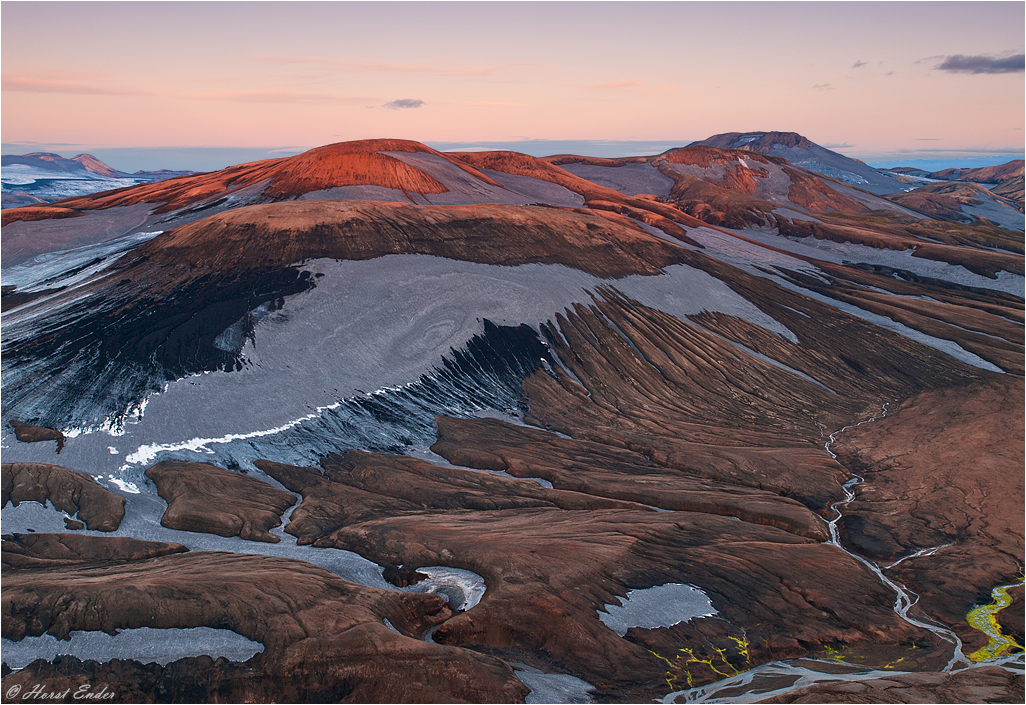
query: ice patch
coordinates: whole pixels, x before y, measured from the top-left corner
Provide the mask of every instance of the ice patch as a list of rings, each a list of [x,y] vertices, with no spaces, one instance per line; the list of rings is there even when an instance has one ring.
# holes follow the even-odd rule
[[[428,574],[429,578],[401,590],[408,592],[436,594],[443,596],[452,607],[459,611],[466,611],[471,609],[479,603],[486,591],[485,581],[481,576],[471,571],[443,566],[430,566],[416,569],[419,573]]]
[[[580,679],[567,674],[555,673],[547,673],[518,662],[510,662],[518,679],[532,691],[524,701],[529,704],[538,703],[590,703],[594,702],[591,694],[594,692],[594,686]]]
[[[243,662],[264,650],[263,645],[229,630],[205,627],[157,629],[144,627],[122,630],[113,636],[99,631],[72,631],[70,640],[62,641],[48,634],[12,641],[3,637],[1,641],[4,662],[18,670],[41,658],[51,661],[58,655],[72,655],[82,660],[94,660],[102,663],[114,659],[132,659],[145,664],[154,662],[163,666],[183,658],[205,655],[215,658],[224,657],[232,661]]]
[[[2,530],[4,534],[27,533],[62,533],[67,532],[67,528],[63,520],[68,514],[56,509],[48,500],[45,505],[34,501],[24,501],[15,506],[5,506],[2,511]]]
[[[628,277],[623,280],[612,283],[613,287],[643,304],[686,321],[688,316],[705,312],[719,312],[741,318],[797,344],[799,340],[794,333],[735,292],[724,282],[702,271],[683,265],[674,265],[666,268],[663,275],[644,277]],[[689,236],[694,236],[698,231],[689,231]],[[741,245],[748,244],[736,240]]]
[[[118,487],[121,491],[132,494],[138,494],[141,492],[134,483],[118,478],[113,475],[108,475],[108,481]]]
[[[605,612],[598,611],[599,620],[622,637],[633,627],[648,629],[667,627],[696,618],[712,616],[717,613],[708,597],[702,590],[687,584],[669,583],[649,588],[629,591],[625,600],[619,597],[620,605],[604,605]]]

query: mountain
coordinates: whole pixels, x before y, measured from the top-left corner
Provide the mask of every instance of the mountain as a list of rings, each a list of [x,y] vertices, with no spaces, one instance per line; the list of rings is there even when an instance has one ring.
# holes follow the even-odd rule
[[[513,152],[440,153],[412,140],[370,140],[327,145],[299,155],[4,211],[2,361],[4,693],[45,682],[52,693],[100,681],[130,700],[358,702],[689,701],[712,697],[788,698],[799,685],[828,700],[861,685],[877,693],[885,675],[920,684],[933,699],[983,692],[1018,702],[1020,681],[1004,669],[1021,651],[1024,473],[1023,235],[985,220],[945,221],[768,154],[694,144],[651,157],[530,156]],[[41,658],[44,636],[67,638],[70,656]],[[1006,591],[1008,605],[984,614],[994,589]],[[96,630],[137,641],[82,640]]]
[[[784,158],[795,165],[879,195],[902,192],[908,190],[907,186],[893,177],[886,175],[858,160],[849,158],[820,146],[795,132],[755,132],[739,133],[734,132],[719,134],[693,144],[725,149],[737,149]]]
[[[185,175],[193,172],[163,170],[152,172],[140,171],[130,174],[116,170],[90,154],[80,154],[70,159],[66,159],[57,154],[40,152],[23,155],[4,155],[2,159],[3,209],[20,207],[19,206],[50,202],[71,196],[82,195]]]
[[[989,189],[992,194],[1011,203],[1020,213],[1024,211],[1024,160],[1014,160],[1005,164],[994,166],[971,169],[950,169],[930,174],[931,179],[939,179],[972,182],[989,185]]]
[[[1024,182],[1023,174],[1006,179],[990,189],[991,193],[1006,199],[1012,203],[1022,214],[1024,210]]]
[[[1000,183],[1018,177],[1023,177],[1025,160],[1013,160],[1005,164],[971,169],[960,169],[956,168],[944,170],[930,174],[931,178],[944,180],[967,181],[979,183]]]
[[[995,190],[991,191],[971,182],[955,182],[949,181],[924,185],[904,194],[893,195],[891,200],[941,220],[968,223],[985,220],[1004,228],[1022,230],[1026,227],[1020,207],[1022,202],[1021,195],[1018,202],[1003,197]],[[1022,184],[1022,176],[1018,176],[1018,183]]]

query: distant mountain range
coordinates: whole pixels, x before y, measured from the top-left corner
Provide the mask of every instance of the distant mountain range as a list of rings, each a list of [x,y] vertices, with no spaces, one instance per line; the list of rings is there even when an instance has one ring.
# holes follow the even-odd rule
[[[2,160],[2,207],[7,208],[55,201],[63,198],[158,181],[194,173],[190,171],[176,171],[164,170],[127,173],[113,168],[92,155],[84,153],[69,159],[55,153],[38,152],[22,155],[3,155]]]
[[[1024,205],[1024,160],[1013,160],[1001,165],[966,169],[952,168],[931,172],[909,167],[895,168],[886,170],[902,179],[927,184],[908,192],[914,201],[917,194],[954,194],[953,188],[942,188],[936,182],[962,182],[986,185],[986,189],[961,188],[958,192],[964,195],[975,192],[984,201],[996,201],[1001,204],[1010,206],[1023,213]],[[948,215],[964,221],[966,213],[951,211]],[[907,205],[913,204],[907,199],[900,199]],[[933,212],[934,217],[942,217],[941,213]],[[947,203],[949,211],[953,204]]]
[[[138,230],[172,227],[242,206],[294,200],[366,200],[404,202],[415,205],[546,204],[644,215],[650,223],[689,217],[710,225],[741,228],[791,220],[786,212],[870,214],[880,212],[909,215],[918,212],[947,222],[970,223],[983,219],[1004,228],[1023,231],[1023,218],[1009,199],[978,189],[976,195],[920,192],[911,178],[885,175],[860,162],[822,148],[797,133],[769,132],[761,133],[727,133],[655,156],[612,159],[567,154],[538,158],[514,152],[439,152],[418,142],[403,140],[366,140],[325,145],[295,156],[247,163],[208,173],[142,172],[125,176],[87,154],[68,160],[48,153],[5,158],[4,180],[17,177],[19,167],[49,174],[80,189],[102,187],[103,191],[3,211],[3,223],[78,217],[75,228],[48,229],[46,237],[7,232],[3,251],[5,262],[13,263],[57,247],[79,246],[108,238],[115,221]],[[798,163],[773,153],[789,153]],[[899,192],[886,198],[878,191]]]

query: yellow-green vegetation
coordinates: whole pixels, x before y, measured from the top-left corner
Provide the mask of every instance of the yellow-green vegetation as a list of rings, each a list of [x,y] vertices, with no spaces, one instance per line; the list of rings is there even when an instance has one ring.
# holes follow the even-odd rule
[[[882,669],[892,669],[898,664],[904,661],[906,657],[899,657],[898,659],[882,666]]]
[[[724,678],[739,674],[751,667],[751,662],[749,649],[750,645],[746,637],[727,636],[735,644],[738,655],[744,658],[746,668],[739,670],[727,660],[726,655],[729,647],[725,648],[711,647],[716,654],[703,658],[695,654],[694,649],[689,647],[680,649],[672,660],[650,650],[653,655],[668,665],[669,669],[664,678],[671,690],[679,689],[682,677],[686,682],[688,688],[694,687],[694,679],[691,668],[705,664],[714,673]]]
[[[827,659],[840,662],[844,662],[844,647],[836,648],[827,645],[823,645],[823,649],[825,650]]]
[[[1022,650],[1023,646],[1010,637],[1003,634],[995,616],[997,612],[1011,604],[1013,599],[1008,593],[1009,589],[1023,584],[1023,582],[995,587],[991,593],[993,604],[976,606],[967,614],[967,622],[974,628],[989,636],[989,644],[967,656],[974,663],[985,661],[999,657],[1009,651]]]

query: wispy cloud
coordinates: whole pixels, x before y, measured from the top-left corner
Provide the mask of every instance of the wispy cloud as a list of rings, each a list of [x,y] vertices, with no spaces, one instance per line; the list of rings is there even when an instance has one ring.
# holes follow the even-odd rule
[[[677,90],[677,86],[673,85],[668,85],[658,86],[650,84],[646,81],[634,78],[626,78],[613,81],[595,84],[587,84],[587,88],[600,90],[629,91],[641,93],[669,93]]]
[[[941,141],[940,138],[915,138],[914,141]]]
[[[822,91],[833,90],[834,87],[828,83],[822,84],[816,84],[812,86],[812,90]]]
[[[852,148],[857,145],[850,143],[847,142],[843,143],[825,143],[821,145],[828,149],[839,149]]]
[[[1026,71],[1026,54],[1019,54],[1003,57],[983,55],[963,55],[959,54],[942,57],[943,61],[934,67],[934,69],[952,73],[984,74],[1020,73]]]
[[[138,96],[155,95],[150,91],[106,85],[101,82],[76,81],[35,76],[30,75],[4,74],[2,78],[2,90],[7,91],[92,95],[125,96]]]
[[[381,107],[394,110],[405,109],[412,109],[419,108],[425,105],[425,101],[418,99],[396,99],[385,104]]]
[[[860,60],[857,60],[852,66],[851,68],[856,69],[861,68],[869,64]]]
[[[254,57],[259,61],[285,65],[318,65],[350,72],[427,74],[445,76],[471,76],[492,75],[506,70],[520,67],[537,66],[542,65],[530,62],[512,62],[490,65],[462,65],[421,63],[357,61],[328,57],[314,57],[271,55]]]

